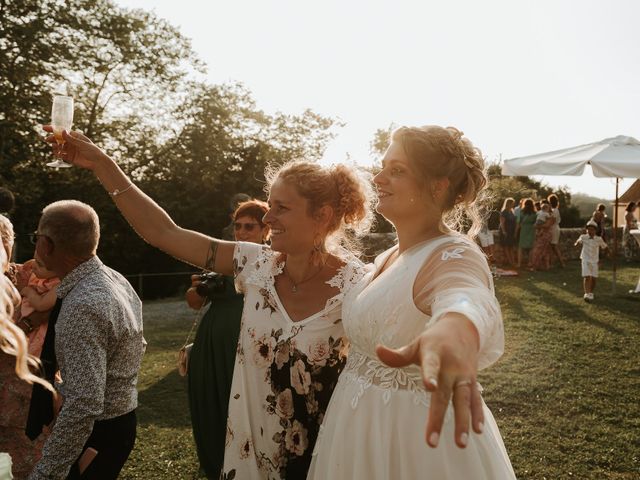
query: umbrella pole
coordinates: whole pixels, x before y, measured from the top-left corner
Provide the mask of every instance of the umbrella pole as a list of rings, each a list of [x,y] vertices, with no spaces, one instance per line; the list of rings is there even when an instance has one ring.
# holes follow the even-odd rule
[[[617,237],[618,215],[619,191],[619,182],[620,178],[616,177],[616,189],[614,209],[613,241],[612,258],[612,294],[615,295],[616,293],[616,275],[617,271],[616,267],[617,261]]]

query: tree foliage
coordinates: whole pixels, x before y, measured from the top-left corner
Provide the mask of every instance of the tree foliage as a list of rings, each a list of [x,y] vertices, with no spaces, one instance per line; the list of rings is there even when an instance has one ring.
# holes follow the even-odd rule
[[[204,72],[204,67],[191,48],[190,42],[168,23],[145,11],[123,9],[110,0],[0,0],[0,185],[8,187],[16,194],[16,208],[11,218],[20,235],[34,230],[42,207],[53,201],[72,197],[93,205],[102,222],[101,257],[110,265],[126,273],[185,269],[176,262],[144,244],[124,221],[91,173],[77,169],[53,170],[43,165],[52,158],[50,150],[42,139],[40,125],[49,121],[52,93],[64,84],[75,99],[74,126],[104,148],[139,185],[168,210],[179,224],[214,235],[228,222],[228,197],[240,191],[263,198],[264,166],[299,158],[319,160],[333,134],[334,120],[306,111],[299,115],[266,114],[258,109],[249,92],[240,85],[210,85],[196,79],[192,72]],[[18,238],[20,261],[30,257],[31,249],[22,236]]]

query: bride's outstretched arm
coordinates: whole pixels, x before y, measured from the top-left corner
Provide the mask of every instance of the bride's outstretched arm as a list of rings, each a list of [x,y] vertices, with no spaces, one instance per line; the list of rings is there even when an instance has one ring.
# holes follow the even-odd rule
[[[137,233],[148,243],[181,260],[196,266],[224,274],[232,274],[234,242],[221,241],[197,232],[179,227],[157,203],[136,186],[131,181],[113,160],[87,137],[78,132],[66,132],[62,133],[66,142],[62,145],[57,145],[52,134],[46,140],[53,144],[54,153],[69,163],[93,171],[96,176],[110,195],[121,212]],[[51,126],[44,126],[45,131],[52,132]]]
[[[451,400],[453,404],[455,417],[455,440],[457,445],[462,448],[466,447],[468,440],[470,423],[476,433],[482,433],[484,421],[481,396],[476,383],[478,348],[478,334],[472,323],[462,315],[457,313],[451,313],[444,316],[435,324],[407,345],[399,349],[391,349],[379,344],[376,351],[381,361],[392,367],[402,367],[413,364],[421,367],[425,388],[432,393],[426,430],[426,440],[428,445],[435,448],[438,444],[446,410]]]
[[[431,317],[423,332],[407,345],[395,351],[380,345],[376,351],[383,362],[393,367],[402,367],[412,363],[421,366],[425,388],[432,393],[427,426],[427,443],[434,448],[438,442],[445,413],[450,400],[453,404],[455,416],[455,441],[458,446],[464,448],[468,443],[470,423],[476,433],[481,433],[484,423],[482,399],[476,381],[477,371],[490,365],[501,356],[504,346],[504,335],[500,307],[494,295],[492,277],[485,257],[478,247],[466,242],[445,245],[427,259],[415,281],[413,295],[415,306]]]

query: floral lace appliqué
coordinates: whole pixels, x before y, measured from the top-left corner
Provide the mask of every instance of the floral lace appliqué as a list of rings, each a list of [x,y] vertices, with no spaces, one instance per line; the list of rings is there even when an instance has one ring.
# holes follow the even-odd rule
[[[429,405],[427,393],[422,384],[422,379],[419,371],[413,372],[405,369],[388,367],[377,360],[352,350],[349,354],[342,377],[358,384],[358,390],[351,401],[352,408],[356,409],[360,399],[373,384],[385,390],[382,394],[384,405],[389,404],[392,394],[400,390],[413,392],[413,401],[415,405],[421,404],[425,406]]]
[[[451,259],[449,258],[459,259],[463,258],[461,253],[464,253],[465,249],[459,247],[452,250],[446,250],[442,252],[441,258],[443,261],[446,260]]]
[[[343,300],[345,293],[355,285],[362,279],[366,272],[365,268],[361,263],[352,261],[347,261],[327,283],[328,285],[339,289],[340,293],[329,299],[327,302],[326,308],[332,307],[338,304]]]

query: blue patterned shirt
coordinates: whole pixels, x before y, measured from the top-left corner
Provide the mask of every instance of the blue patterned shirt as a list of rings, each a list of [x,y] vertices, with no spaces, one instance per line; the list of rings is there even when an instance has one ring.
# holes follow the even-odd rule
[[[127,280],[117,272],[106,266],[95,256],[78,266],[63,278],[57,289],[57,294],[63,301],[55,329],[55,352],[62,379],[55,387],[65,399],[52,432],[44,446],[42,457],[30,475],[31,480],[66,478],[71,467],[80,455],[96,420],[106,420],[126,414],[137,407],[137,377],[146,343],[143,337],[142,306],[141,301]]]

